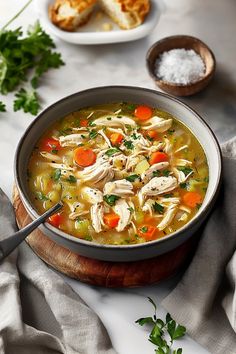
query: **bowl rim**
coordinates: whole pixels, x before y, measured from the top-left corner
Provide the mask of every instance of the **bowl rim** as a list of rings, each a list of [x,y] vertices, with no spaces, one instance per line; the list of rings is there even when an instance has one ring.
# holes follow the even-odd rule
[[[196,37],[188,35],[175,35],[171,36],[165,37],[155,42],[148,50],[146,56],[146,66],[151,77],[156,83],[175,88],[180,88],[178,89],[185,88],[191,88],[203,82],[208,80],[209,78],[213,76],[216,70],[216,61],[215,56],[213,52],[205,42],[204,42],[200,39]],[[172,39],[179,39],[182,38],[187,38],[198,42],[205,47],[208,51],[212,59],[213,65],[212,69],[206,76],[204,73],[204,76],[198,80],[192,83],[186,84],[179,84],[170,82],[160,79],[155,75],[153,70],[151,69],[149,61],[150,56],[153,50],[162,43],[168,41]],[[177,49],[181,48],[182,47],[178,47]],[[156,58],[157,59],[158,55]]]
[[[135,249],[144,249],[161,243],[165,243],[172,239],[180,237],[183,232],[197,224],[201,218],[203,214],[210,212],[212,207],[218,196],[222,180],[222,154],[219,143],[214,133],[210,127],[200,115],[192,108],[177,98],[169,94],[163,93],[155,90],[142,87],[119,85],[111,85],[109,86],[104,86],[96,87],[76,92],[57,101],[40,112],[27,128],[19,141],[15,152],[14,161],[14,177],[16,186],[20,194],[21,199],[27,210],[33,218],[38,218],[40,216],[27,196],[22,188],[22,183],[19,174],[19,157],[21,150],[21,148],[28,134],[30,133],[31,129],[41,118],[44,115],[58,104],[71,100],[71,98],[80,96],[87,93],[95,93],[99,90],[125,89],[138,91],[142,92],[143,91],[164,97],[182,106],[186,109],[190,111],[207,130],[212,139],[216,148],[219,167],[217,179],[214,190],[211,193],[209,200],[205,206],[201,208],[191,220],[181,228],[174,232],[162,238],[147,242],[137,244],[125,245],[121,245],[101,244],[77,238],[65,232],[54,227],[46,222],[42,224],[45,229],[68,241],[72,241],[74,243],[98,249],[120,250]]]

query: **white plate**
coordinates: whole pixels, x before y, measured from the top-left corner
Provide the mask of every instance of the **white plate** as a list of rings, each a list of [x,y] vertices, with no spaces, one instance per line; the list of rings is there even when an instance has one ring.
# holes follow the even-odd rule
[[[53,3],[53,0],[36,0],[36,8],[39,18],[48,29],[55,35],[64,41],[76,44],[84,44],[89,45],[115,43],[124,42],[136,40],[144,37],[151,33],[157,24],[159,20],[161,12],[161,6],[159,6],[156,0],[151,1],[151,10],[143,24],[136,28],[128,30],[122,30],[108,17],[97,9],[94,12],[94,13],[86,25],[82,26],[75,32],[68,32],[60,29],[51,23],[48,14],[48,6]],[[104,23],[109,23],[113,26],[111,31],[105,31],[101,28]]]

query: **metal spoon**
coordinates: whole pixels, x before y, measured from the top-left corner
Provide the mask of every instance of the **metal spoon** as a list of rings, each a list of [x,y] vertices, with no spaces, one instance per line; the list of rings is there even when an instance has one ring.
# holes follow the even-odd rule
[[[12,252],[28,235],[42,223],[49,217],[62,208],[63,204],[61,201],[47,211],[37,219],[32,222],[20,230],[14,233],[0,242],[0,262]]]

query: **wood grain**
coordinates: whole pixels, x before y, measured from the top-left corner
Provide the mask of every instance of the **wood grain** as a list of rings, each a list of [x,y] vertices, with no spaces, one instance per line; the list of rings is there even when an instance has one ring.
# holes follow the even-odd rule
[[[76,254],[52,241],[38,229],[37,229],[27,237],[26,241],[37,255],[48,264],[57,270],[73,278],[89,284],[107,287],[134,287],[148,285],[158,282],[174,274],[186,261],[189,257],[195,244],[194,240],[191,240],[172,251],[168,253],[151,259],[134,262],[110,262],[91,259]],[[22,203],[16,188],[14,188],[13,195],[13,204],[15,209],[17,221],[19,228],[26,226],[31,220]]]

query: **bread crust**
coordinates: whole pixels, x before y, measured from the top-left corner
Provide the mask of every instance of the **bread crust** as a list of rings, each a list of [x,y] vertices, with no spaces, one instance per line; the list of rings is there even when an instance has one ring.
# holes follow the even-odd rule
[[[108,5],[106,1],[100,0],[55,0],[54,4],[49,7],[49,16],[53,24],[64,30],[69,31],[75,31],[78,27],[87,23],[90,17],[94,7],[97,1],[103,9],[112,20],[117,23],[120,28],[125,30],[130,29],[137,27],[143,23],[147,15],[150,11],[150,0],[109,0]],[[60,10],[65,6],[73,12],[73,16],[71,13],[67,15],[62,15]],[[118,9],[119,14],[112,9],[115,7]]]
[[[150,4],[150,0],[111,0],[108,2],[118,5],[120,9],[121,13],[125,15],[127,20],[128,20],[128,24],[123,22],[121,18],[122,17],[121,15],[119,19],[113,11],[111,11],[111,8],[107,7],[103,0],[99,0],[99,2],[103,9],[112,19],[112,20],[118,24],[120,28],[125,29],[131,29],[137,27],[143,23],[146,17],[150,11],[151,6]]]
[[[53,24],[54,24],[64,30],[69,31],[74,31],[78,27],[87,23],[90,17],[95,4],[96,4],[97,0],[56,0],[53,5],[49,7],[49,16]],[[60,14],[60,8],[66,5],[74,11],[76,15],[62,16]],[[78,21],[79,16],[83,15],[84,11],[89,11],[88,15],[87,15]]]

